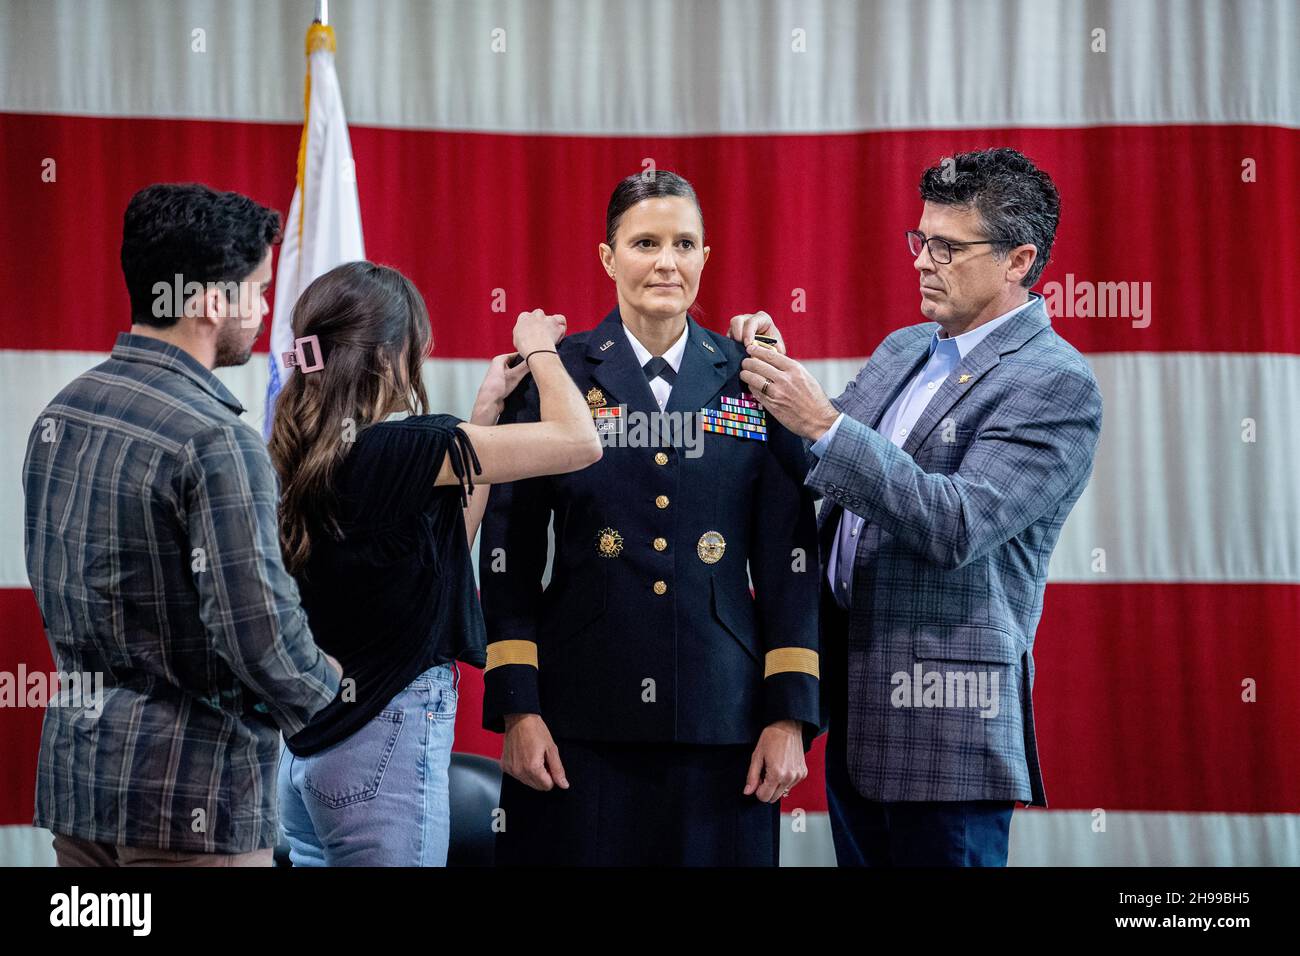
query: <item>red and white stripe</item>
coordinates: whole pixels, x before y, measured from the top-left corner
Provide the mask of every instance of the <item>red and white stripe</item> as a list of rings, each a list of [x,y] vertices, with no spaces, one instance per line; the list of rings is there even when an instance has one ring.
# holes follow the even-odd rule
[[[609,189],[648,160],[688,176],[699,190],[712,255],[701,286],[705,323],[720,329],[732,313],[766,308],[829,391],[837,392],[886,333],[921,317],[902,233],[919,217],[918,172],[944,155],[989,144],[1020,147],[1055,177],[1062,195],[1062,228],[1043,282],[1150,282],[1151,322],[1056,315],[1055,328],[1090,357],[1105,396],[1105,422],[1093,480],[1061,535],[1036,646],[1036,709],[1050,809],[1015,814],[1013,864],[1300,863],[1300,492],[1300,309],[1300,185],[1300,7],[1287,1],[1074,3],[1069,0],[876,2],[526,0],[362,3],[331,3],[369,256],[404,270],[427,296],[436,349],[425,375],[436,408],[466,414],[488,356],[508,348],[512,315],[537,305],[565,313],[575,329],[596,323],[613,298],[596,256]],[[288,210],[302,118],[302,38],[312,3],[122,1],[113,4],[21,3],[0,6],[0,402],[0,671],[49,665],[48,652],[23,565],[20,459],[36,413],[69,378],[99,361],[129,320],[117,259],[122,211],[132,191],[152,181],[204,180]],[[40,711],[1,709],[0,863],[46,861],[48,842],[29,827]],[[818,744],[813,775],[785,804],[807,812],[807,833],[786,827],[786,862],[831,863]],[[494,754],[499,741],[477,729],[480,679],[466,669],[457,746]],[[260,422],[267,362],[218,372]],[[497,289],[506,291],[507,312],[490,311]],[[1105,30],[1106,53],[1092,52],[1095,29]],[[1242,701],[1244,680],[1256,682],[1257,701]]]

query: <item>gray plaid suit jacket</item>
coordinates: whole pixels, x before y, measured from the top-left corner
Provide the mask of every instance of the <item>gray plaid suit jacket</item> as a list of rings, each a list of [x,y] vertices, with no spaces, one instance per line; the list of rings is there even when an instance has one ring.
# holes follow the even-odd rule
[[[1014,800],[1045,806],[1031,699],[1034,633],[1041,615],[1049,560],[1063,522],[1089,480],[1103,412],[1099,388],[1085,359],[1054,332],[1040,296],[976,346],[935,394],[901,449],[874,430],[891,403],[927,359],[934,323],[905,327],[888,336],[834,404],[846,416],[821,459],[814,459],[805,483],[825,498],[819,518],[823,559],[827,561],[843,509],[867,519],[857,541],[847,633],[823,635],[823,653],[837,654],[847,695],[845,727],[850,778],[864,797],[882,801]]]

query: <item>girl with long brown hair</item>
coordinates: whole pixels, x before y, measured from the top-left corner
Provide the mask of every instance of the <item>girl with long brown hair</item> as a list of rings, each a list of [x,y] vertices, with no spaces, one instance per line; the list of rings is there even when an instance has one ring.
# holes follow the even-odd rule
[[[456,660],[484,666],[485,635],[469,556],[491,484],[580,469],[599,459],[602,450],[587,407],[555,353],[566,320],[537,311],[519,315],[513,338],[515,352],[492,359],[468,422],[447,414],[430,414],[420,369],[432,342],[428,314],[419,292],[400,272],[368,262],[350,262],[309,284],[295,307],[292,324],[296,339],[311,341],[317,359],[291,376],[277,400],[269,450],[281,479],[280,538],[286,566],[295,576],[311,629],[321,649],[339,659],[344,676],[339,696],[286,743],[278,780],[282,821],[294,865],[443,865],[449,834],[447,779],[456,703]],[[506,397],[529,372],[542,396],[542,417],[537,423],[495,425]]]

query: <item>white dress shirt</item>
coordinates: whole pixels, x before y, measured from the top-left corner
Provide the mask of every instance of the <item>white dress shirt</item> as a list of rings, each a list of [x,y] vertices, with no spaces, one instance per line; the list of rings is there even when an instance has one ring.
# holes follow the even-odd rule
[[[682,358],[686,348],[689,325],[687,325],[678,339],[662,356],[675,372],[679,372]],[[661,411],[666,407],[673,386],[661,377],[657,376],[648,383]],[[628,328],[624,323],[623,329],[633,349],[639,365],[643,367],[653,356]]]
[[[883,416],[877,429],[879,433],[901,448],[930,401],[944,382],[971,350],[995,330],[1034,301],[1032,296],[1026,303],[972,330],[950,338],[937,329],[932,338],[928,361],[902,391]],[[847,611],[850,605],[854,557],[864,519],[846,510],[842,513],[827,568],[827,580],[839,605]],[[832,440],[843,417],[842,412],[823,436],[810,447],[812,454],[821,458]],[[841,554],[849,556],[843,563],[839,559]]]

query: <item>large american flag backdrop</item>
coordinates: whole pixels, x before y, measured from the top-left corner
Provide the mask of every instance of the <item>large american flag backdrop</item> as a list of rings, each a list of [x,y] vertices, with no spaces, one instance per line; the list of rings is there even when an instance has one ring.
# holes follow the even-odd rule
[[[1064,209],[1053,259],[1042,280],[1059,332],[1088,356],[1104,393],[1105,421],[1093,479],[1066,526],[1053,560],[1037,645],[1036,713],[1050,809],[1015,814],[1012,864],[1300,863],[1300,176],[1300,8],[1293,2],[970,0],[851,2],[531,0],[336,0],[331,9],[369,257],[410,274],[430,303],[436,340],[426,379],[436,409],[467,414],[487,357],[508,348],[514,314],[538,306],[564,313],[577,330],[594,325],[614,300],[595,253],[611,186],[647,162],[683,173],[697,185],[712,253],[699,296],[705,324],[721,330],[731,314],[764,308],[777,318],[791,349],[835,395],[888,332],[919,320],[916,280],[902,234],[920,217],[916,182],[923,167],[961,150],[1004,144],[1024,150],[1057,179]],[[0,18],[0,671],[50,669],[49,652],[24,569],[20,470],[26,437],[41,406],[69,379],[100,361],[129,317],[117,259],[123,208],[133,191],[153,181],[201,181],[289,209],[303,108],[303,39],[312,1],[5,0]],[[0,863],[49,863],[48,835],[30,828],[40,709],[0,707]],[[808,779],[786,800],[785,861],[832,863],[818,743]],[[478,729],[481,675],[464,669],[457,748],[496,755],[500,740]],[[220,373],[260,428],[268,362],[264,355]]]

